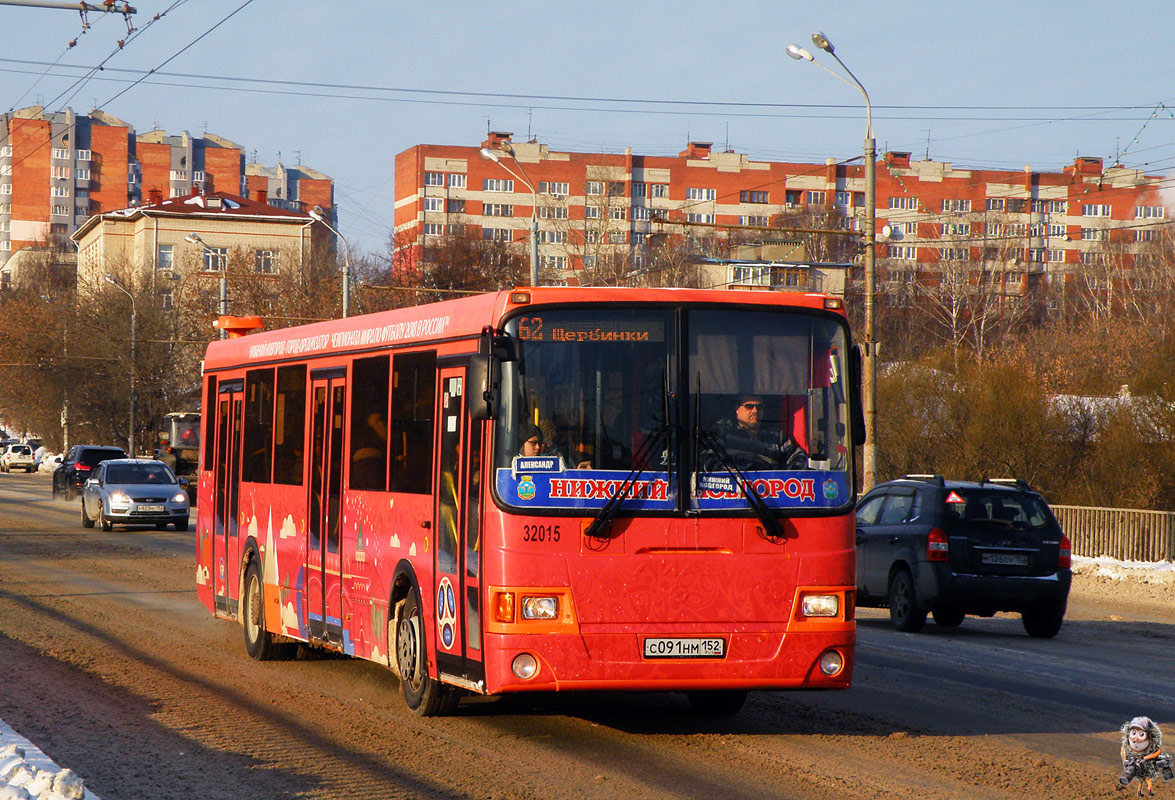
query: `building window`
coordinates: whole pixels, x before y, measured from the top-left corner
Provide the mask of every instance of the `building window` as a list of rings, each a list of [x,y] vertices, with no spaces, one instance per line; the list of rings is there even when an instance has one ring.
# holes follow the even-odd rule
[[[1046,254],[1044,250],[1039,248],[1028,248],[1028,261],[1034,263],[1044,263],[1046,259]]]
[[[687,222],[709,224],[714,222],[714,214],[692,213],[687,213]]]
[[[170,170],[170,181],[184,181],[188,180],[188,172],[185,170]]]
[[[512,231],[509,229],[483,228],[482,229],[482,239],[487,241],[508,242],[512,241]]]
[[[1143,242],[1158,241],[1160,237],[1159,230],[1151,228],[1153,229],[1138,229],[1134,231],[1135,236],[1134,237],[1136,242]]]
[[[77,180],[83,180],[88,181],[90,178],[90,168],[78,168],[76,171],[76,176]]]
[[[553,269],[566,270],[568,261],[567,256],[557,255],[546,255],[541,257],[540,261],[540,265],[546,268]]]
[[[0,243],[0,251],[9,251],[11,248],[11,242],[8,240],[2,240]],[[6,283],[10,275],[8,271],[4,271],[3,274]]]
[[[51,187],[51,197],[69,197],[70,195],[68,186],[55,186],[57,185]]]
[[[825,204],[826,193],[823,191],[811,190],[806,192],[806,203],[810,206],[821,206]]]
[[[612,231],[608,233],[608,243],[613,244],[623,244],[627,242],[627,231]]]
[[[969,223],[942,223],[940,232],[942,236],[969,236],[971,231],[971,227]]]
[[[161,308],[164,310],[172,310],[174,306],[173,301],[173,290],[169,288],[160,290],[159,294],[161,303]]]
[[[651,198],[669,198],[669,184],[651,184],[650,186]]]
[[[437,223],[426,223],[424,226],[424,236],[442,236],[444,233],[444,225]]]
[[[916,260],[916,247],[908,245],[895,245],[891,244],[889,247],[889,254],[891,258],[913,261]]]
[[[483,215],[490,216],[508,217],[513,215],[514,210],[512,204],[488,203],[483,203]]]
[[[716,198],[716,190],[712,188],[692,187],[688,187],[686,191],[686,199],[698,201],[714,201]]]
[[[568,219],[568,208],[565,206],[540,206],[538,210],[538,217],[545,219]]]
[[[600,240],[599,231],[593,230],[589,230],[585,232],[585,244],[597,244]]]
[[[76,154],[76,159],[79,161],[87,161],[87,162],[91,160],[91,152],[88,148],[84,150],[78,150]]]
[[[0,176],[11,176],[12,172],[12,166],[9,164],[0,165]]]
[[[70,216],[70,207],[66,205],[56,204],[51,206],[51,214],[59,216]]]
[[[214,272],[218,272],[224,270],[227,265],[227,247],[207,247],[203,247],[202,267],[203,271]]]
[[[1082,209],[1082,216],[1093,217],[1111,217],[1111,208],[1109,204],[1083,204]]]
[[[769,194],[767,191],[753,190],[744,190],[740,192],[740,203],[747,203],[765,204],[769,202]]]
[[[55,179],[70,179],[70,166],[54,165],[52,168],[52,177]]]
[[[986,198],[986,211],[1005,211],[1005,200],[1002,198]]]
[[[769,216],[740,216],[740,224],[746,226],[767,227],[769,223]]]
[[[766,265],[733,265],[731,269],[731,284],[738,285],[766,286],[770,284],[770,268]]]
[[[1048,261],[1052,263],[1059,263],[1064,261],[1064,251],[1059,249],[1050,249],[1047,251]]]
[[[1081,239],[1085,241],[1098,241],[1106,239],[1106,230],[1095,228],[1083,228],[1081,230]]]
[[[7,145],[0,147],[0,158],[7,158],[11,157],[12,153],[12,149],[10,145]]]
[[[650,217],[649,209],[647,207],[639,206],[633,206],[631,210],[632,212],[632,219],[635,221],[648,221]]]
[[[272,274],[277,271],[278,259],[278,252],[273,250],[267,250],[259,249],[255,251],[255,272],[263,274]]]
[[[156,267],[159,270],[172,270],[174,267],[174,246],[170,245],[159,245],[157,250]]]
[[[450,213],[465,213],[466,205],[466,201],[463,199],[451,199],[447,201],[447,211]]]
[[[968,250],[965,248],[939,248],[940,260],[949,261],[964,261],[968,259]]]
[[[1135,219],[1160,219],[1165,218],[1165,207],[1161,206],[1137,206],[1135,209]]]
[[[0,195],[12,195],[12,183],[0,183]]]
[[[1082,251],[1080,254],[1080,262],[1084,265],[1104,265],[1105,261],[1105,253]]]
[[[632,188],[632,196],[635,198],[643,198],[648,196],[648,184],[641,182],[634,182],[631,184]]]
[[[448,184],[449,188],[460,189],[464,189],[466,186],[466,175],[462,173],[452,173],[448,175]]]
[[[445,177],[444,173],[434,172],[426,172],[424,175],[424,185],[427,186],[443,187],[445,184]]]
[[[610,209],[609,217],[613,220],[623,221],[627,219],[627,208],[623,206],[613,206]]]
[[[900,196],[896,197],[890,197],[888,208],[896,210],[917,210],[918,203],[917,198],[905,196]]]
[[[193,181],[201,183],[205,181],[205,173],[202,171],[194,171],[192,177]],[[279,188],[276,193],[279,198],[281,195],[281,191]]]
[[[608,183],[608,196],[613,197],[621,197],[625,195],[623,182],[612,181]]]
[[[944,199],[942,209],[945,212],[971,212],[971,201],[968,199]]]
[[[514,192],[514,181],[511,179],[483,179],[483,191],[490,192]]]
[[[70,156],[68,148],[52,148],[52,158],[55,159],[68,160]]]
[[[600,208],[597,206],[585,206],[585,219],[597,219],[601,217]]]
[[[585,195],[594,196],[603,195],[604,191],[604,182],[600,181],[587,181],[585,185]]]
[[[566,244],[567,240],[567,231],[561,231],[543,230],[539,232],[539,242],[551,244]]]
[[[1050,223],[1048,226],[1048,235],[1051,237],[1063,237],[1067,235],[1067,226],[1062,223]]]
[[[441,197],[425,197],[424,210],[426,212],[444,212],[445,206],[445,198]]]
[[[545,194],[558,197],[566,197],[569,193],[569,182],[554,182],[540,181],[538,187],[539,194]]]

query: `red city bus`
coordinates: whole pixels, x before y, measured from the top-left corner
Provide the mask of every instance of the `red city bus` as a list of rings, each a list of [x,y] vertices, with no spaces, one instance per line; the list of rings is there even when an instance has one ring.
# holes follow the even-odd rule
[[[751,689],[845,689],[850,685],[855,640],[853,447],[863,439],[857,389],[858,363],[840,300],[819,294],[698,290],[541,287],[515,290],[213,341],[204,358],[204,427],[198,484],[197,583],[199,599],[217,616],[242,622],[247,651],[256,660],[288,656],[300,642],[383,663],[399,675],[405,701],[419,715],[448,714],[462,694],[608,689],[680,691],[703,713],[735,713]]]

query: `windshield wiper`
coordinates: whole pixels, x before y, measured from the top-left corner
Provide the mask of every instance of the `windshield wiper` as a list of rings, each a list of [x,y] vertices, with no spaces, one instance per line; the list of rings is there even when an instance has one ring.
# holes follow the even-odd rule
[[[774,516],[752,484],[734,462],[721,439],[713,433],[702,431],[699,427],[695,427],[695,441],[712,451],[716,455],[725,471],[729,474],[745,497],[749,505],[763,526],[761,534],[768,541],[778,543],[786,538],[778,519]],[[702,451],[695,449],[695,459]]]
[[[671,426],[666,424],[652,433],[641,445],[634,457],[636,465],[624,479],[617,490],[585,530],[585,535],[594,538],[607,539],[605,531],[641,475],[648,466],[648,457],[662,441],[667,439]]]

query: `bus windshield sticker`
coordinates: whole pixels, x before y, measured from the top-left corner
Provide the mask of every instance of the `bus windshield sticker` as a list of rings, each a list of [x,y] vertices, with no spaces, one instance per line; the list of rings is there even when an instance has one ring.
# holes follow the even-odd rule
[[[563,471],[563,464],[561,456],[556,455],[552,456],[535,456],[531,457],[517,456],[513,459],[511,474],[515,477],[521,473],[541,472],[556,473]]]
[[[534,472],[518,473],[508,469],[497,469],[497,492],[505,502],[525,501],[528,507],[570,509],[601,509],[620,488],[628,474],[622,471],[602,470],[572,470],[548,473]],[[668,473],[645,471],[629,490],[628,496],[622,505],[625,510],[649,510],[670,511],[676,509],[676,494],[672,491]],[[527,459],[527,461],[541,461],[541,459]]]
[[[746,474],[750,483],[766,505],[772,508],[832,508],[844,505],[849,495],[846,474],[840,471],[757,471]],[[730,510],[746,508],[746,499],[731,476],[725,472],[702,472],[697,474],[696,487],[691,506],[700,510]]]

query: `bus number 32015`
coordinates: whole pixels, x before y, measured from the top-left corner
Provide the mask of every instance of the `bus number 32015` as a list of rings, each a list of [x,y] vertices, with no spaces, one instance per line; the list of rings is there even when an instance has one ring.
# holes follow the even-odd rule
[[[523,541],[530,542],[559,542],[561,534],[559,525],[536,525],[528,524],[523,526]]]

